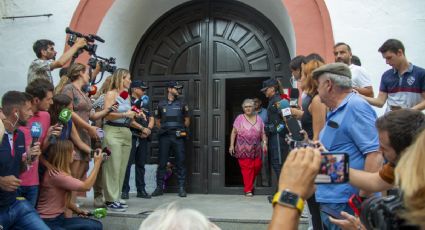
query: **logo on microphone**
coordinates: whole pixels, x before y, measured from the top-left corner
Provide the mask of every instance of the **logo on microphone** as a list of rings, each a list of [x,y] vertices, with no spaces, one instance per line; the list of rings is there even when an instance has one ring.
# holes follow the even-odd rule
[[[281,109],[282,115],[284,116],[288,116],[292,115],[291,112],[290,108],[283,108],[285,109]]]

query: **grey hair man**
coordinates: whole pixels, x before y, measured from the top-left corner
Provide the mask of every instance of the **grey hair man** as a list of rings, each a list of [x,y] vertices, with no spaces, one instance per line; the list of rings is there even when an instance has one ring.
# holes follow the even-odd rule
[[[382,164],[382,155],[379,151],[378,133],[374,125],[377,118],[376,114],[372,107],[363,99],[357,94],[352,91],[351,71],[347,65],[342,63],[332,63],[320,67],[313,71],[313,78],[317,79],[318,83],[318,91],[320,99],[329,109],[326,120],[326,124],[320,133],[319,139],[325,148],[331,152],[343,152],[349,154],[350,164],[351,168],[374,172],[378,171]],[[366,195],[365,192],[361,191],[347,183],[338,185],[317,185],[316,200],[322,205],[339,212],[344,211],[350,213],[354,213],[348,204],[348,200],[352,194],[357,194]],[[323,224],[329,229],[337,229],[337,226],[332,224],[326,214],[321,213]]]

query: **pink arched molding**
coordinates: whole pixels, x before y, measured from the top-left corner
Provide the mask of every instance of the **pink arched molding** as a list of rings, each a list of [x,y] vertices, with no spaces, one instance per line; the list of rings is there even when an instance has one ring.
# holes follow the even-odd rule
[[[330,17],[324,0],[282,0],[282,3],[289,13],[295,31],[296,45],[296,53],[306,55],[310,53],[315,52],[321,55],[329,62],[333,60],[332,48],[334,44],[333,34]],[[74,14],[70,24],[70,27],[74,30],[84,33],[90,33],[95,34],[98,30],[104,17],[114,2],[116,0],[81,0]],[[88,55],[84,54],[79,59],[80,62],[84,63],[88,60]]]

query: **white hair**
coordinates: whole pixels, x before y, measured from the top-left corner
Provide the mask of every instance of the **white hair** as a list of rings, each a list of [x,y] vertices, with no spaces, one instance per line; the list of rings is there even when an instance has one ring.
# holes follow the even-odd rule
[[[174,202],[164,208],[160,208],[156,210],[145,219],[140,226],[139,230],[221,230],[217,226],[208,220],[203,214],[196,210],[187,208],[181,209],[177,208]]]
[[[242,106],[241,104],[242,108],[245,106],[250,104],[250,105],[254,106],[255,103],[253,99],[251,99],[247,98],[249,99],[245,99],[242,104]]]
[[[325,73],[324,75],[330,79],[335,85],[342,89],[347,89],[352,88],[352,82],[351,78],[341,75],[330,73]]]

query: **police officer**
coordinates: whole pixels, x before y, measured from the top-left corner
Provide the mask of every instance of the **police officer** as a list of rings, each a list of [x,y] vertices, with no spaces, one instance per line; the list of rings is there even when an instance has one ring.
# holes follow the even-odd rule
[[[136,118],[136,121],[139,127],[130,127],[132,134],[132,146],[124,180],[121,197],[123,199],[129,199],[129,192],[130,190],[129,181],[131,165],[135,163],[135,176],[137,192],[137,197],[150,199],[152,197],[146,192],[145,187],[144,175],[145,173],[145,165],[148,153],[148,142],[154,123],[154,119],[150,112],[148,103],[149,101],[148,96],[144,94],[148,88],[146,84],[139,80],[135,80],[130,84],[131,94],[131,105],[142,111],[145,115],[145,117]]]
[[[275,105],[275,104],[281,100],[279,92],[279,82],[275,79],[269,79],[263,82],[263,87],[261,90],[265,95],[268,98],[269,102],[267,109],[267,114],[268,120],[265,126],[265,130],[268,137],[268,149],[272,167],[278,178],[279,177],[282,166],[285,161],[289,151],[289,146],[285,140],[285,136],[288,132],[285,127],[281,112]]]
[[[190,124],[188,105],[177,97],[181,94],[182,85],[175,81],[170,81],[167,85],[167,90],[168,92],[167,99],[160,101],[156,110],[155,109],[156,124],[159,129],[158,133],[159,143],[159,163],[157,171],[157,187],[151,196],[158,196],[163,195],[164,178],[170,150],[173,149],[176,157],[177,178],[179,187],[178,194],[181,197],[186,197],[185,184],[186,170],[185,165],[185,158],[184,139],[187,134],[186,129]]]

